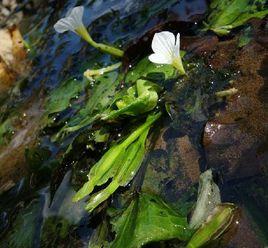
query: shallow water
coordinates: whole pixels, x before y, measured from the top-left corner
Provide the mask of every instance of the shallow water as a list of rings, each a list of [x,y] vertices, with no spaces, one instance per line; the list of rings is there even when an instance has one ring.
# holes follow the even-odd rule
[[[124,47],[128,47],[153,28],[177,21],[180,25],[174,29],[188,36],[194,34],[204,15],[207,8],[206,1],[201,0],[167,1],[141,1],[93,0],[91,1],[51,1],[47,3],[40,1],[35,2],[36,6],[26,15],[21,26],[22,33],[32,49],[29,55],[32,61],[31,73],[20,84],[19,93],[13,91],[1,98],[1,109],[0,120],[3,121],[12,116],[19,119],[10,142],[6,147],[0,147],[0,155],[8,165],[16,167],[5,176],[12,178],[12,187],[0,196],[0,247],[86,247],[92,232],[103,219],[102,213],[92,217],[84,211],[84,203],[74,205],[70,202],[75,190],[87,172],[87,164],[93,164],[102,154],[104,147],[93,154],[85,149],[83,140],[75,140],[77,149],[61,161],[62,149],[69,143],[71,138],[64,140],[66,145],[53,143],[48,139],[54,127],[42,130],[42,115],[44,111],[44,103],[48,95],[64,80],[70,77],[81,79],[83,71],[96,65],[106,65],[113,62],[108,56],[96,51],[74,34],[68,33],[60,35],[53,30],[53,24],[73,6],[82,5],[86,7],[84,22],[91,30],[91,35],[99,41],[104,41]],[[225,86],[229,80],[237,77],[236,71],[231,71],[227,76],[226,69],[213,69],[205,67],[206,61],[213,63],[213,58],[206,58],[204,62],[200,60],[195,61],[196,69],[194,77],[189,79],[191,85],[184,92],[180,92],[180,86],[173,82],[167,85],[167,99],[175,104],[176,108],[171,115],[172,121],[168,115],[163,118],[161,128],[156,129],[150,151],[146,156],[144,164],[133,183],[134,187],[159,193],[166,201],[179,204],[181,198],[185,202],[184,211],[192,207],[195,198],[199,171],[203,171],[208,167],[214,168],[221,188],[223,200],[236,203],[242,208],[243,216],[237,232],[226,247],[261,247],[268,242],[268,234],[266,228],[268,220],[267,212],[268,206],[267,197],[267,142],[261,145],[254,141],[259,136],[254,136],[253,142],[248,130],[243,130],[226,143],[225,136],[230,137],[234,127],[227,123],[226,133],[215,141],[211,152],[202,142],[204,128],[208,120],[214,118],[217,109],[223,109],[225,103],[216,103],[209,95]],[[219,159],[222,149],[229,145],[231,150],[237,145],[237,152],[244,151],[239,154],[237,165],[228,172],[229,161]],[[248,165],[245,171],[240,165],[247,162],[243,157],[246,150],[252,150],[251,156],[259,155],[260,159],[258,166],[261,170],[256,170]],[[239,241],[245,231],[248,235],[248,246]],[[73,112],[68,111],[57,118],[64,123],[66,116],[72,116]],[[241,137],[245,138],[249,143],[248,147],[239,146]],[[112,204],[116,206],[120,200],[120,195],[112,198]],[[21,161],[14,162],[14,156],[21,156]],[[119,124],[116,130],[115,135],[123,129]],[[26,112],[25,120],[20,117]],[[151,50],[147,46],[145,53]],[[16,172],[18,164],[21,170]],[[200,106],[200,101],[207,103]],[[71,168],[75,168],[72,176]],[[185,30],[185,26],[192,28]],[[24,151],[29,148],[29,152]]]

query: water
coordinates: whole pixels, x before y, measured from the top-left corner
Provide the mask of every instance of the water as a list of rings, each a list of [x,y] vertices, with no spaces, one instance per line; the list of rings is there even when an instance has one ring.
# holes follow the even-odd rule
[[[107,65],[114,62],[111,58],[96,51],[74,34],[68,33],[58,35],[52,27],[58,19],[64,16],[69,9],[79,4],[86,7],[84,22],[91,29],[90,33],[97,40],[116,44],[136,53],[147,54],[150,50],[148,41],[140,39],[145,51],[140,51],[133,43],[155,27],[167,27],[187,35],[194,35],[207,8],[206,1],[200,0],[169,1],[94,0],[90,1],[36,1],[33,10],[27,14],[21,25],[22,32],[31,49],[30,57],[32,62],[31,72],[19,85],[19,91],[12,91],[1,100],[0,122],[12,117],[17,120],[10,144],[0,148],[0,157],[10,169],[4,177],[10,179],[4,181],[9,190],[0,196],[0,243],[2,247],[86,247],[90,236],[104,217],[102,212],[93,217],[83,211],[84,203],[72,206],[71,197],[85,178],[88,170],[87,165],[93,164],[99,159],[106,148],[102,146],[95,152],[85,148],[85,129],[74,144],[77,149],[64,158],[61,157],[61,144],[54,144],[49,138],[54,128],[42,131],[44,104],[47,97],[64,80],[70,77],[81,79],[82,72],[97,65]],[[223,88],[232,77],[236,78],[234,69],[226,77],[226,70],[220,64],[216,53],[209,57],[205,57],[204,61],[194,61],[195,76],[189,79],[189,85],[181,93],[180,86],[183,82],[166,84],[168,101],[175,103],[170,115],[163,118],[161,128],[156,129],[150,151],[147,155],[143,166],[133,183],[134,187],[153,190],[169,202],[179,202],[182,198],[188,205],[181,210],[187,212],[195,200],[199,169],[203,171],[208,167],[214,168],[222,190],[223,200],[237,203],[242,209],[244,214],[238,231],[228,247],[243,247],[238,239],[244,232],[248,232],[249,247],[259,247],[267,241],[267,232],[265,227],[268,221],[267,216],[261,213],[267,212],[267,193],[265,187],[267,180],[264,166],[267,161],[267,146],[258,144],[256,134],[250,135],[251,130],[243,129],[245,125],[239,122],[238,134],[228,143],[214,144],[213,148],[204,146],[202,141],[204,126],[209,119],[214,117],[218,110],[223,108],[225,104],[209,97],[214,92]],[[235,150],[238,143],[241,152],[238,159],[244,156],[247,149],[252,151],[251,156],[259,154],[258,170],[252,169],[249,165],[245,171],[240,165],[246,163],[246,159],[228,171],[229,161],[221,160],[219,155],[227,144]],[[118,139],[123,136],[122,127],[118,124],[111,139]],[[224,142],[233,132],[233,126],[229,126],[225,118],[227,134],[219,141]],[[247,139],[250,145],[246,150],[239,142],[241,136]],[[58,117],[64,121],[66,116],[72,116],[73,112],[67,112]],[[121,196],[115,196],[113,202],[116,207]],[[213,69],[205,69],[204,63],[212,64]],[[70,168],[74,168],[72,178]],[[203,47],[200,41],[197,47]],[[230,53],[223,49],[226,54]],[[67,139],[66,144],[71,141]],[[18,158],[15,162],[14,156]]]

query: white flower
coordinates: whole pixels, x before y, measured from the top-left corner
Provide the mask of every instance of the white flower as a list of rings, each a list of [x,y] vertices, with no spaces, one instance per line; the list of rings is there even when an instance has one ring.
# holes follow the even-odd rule
[[[58,33],[62,33],[67,31],[71,31],[74,32],[80,36],[85,40],[91,45],[96,48],[102,51],[118,57],[122,57],[124,53],[123,51],[117,48],[104,44],[95,42],[92,38],[84,25],[82,20],[84,11],[84,7],[82,6],[78,6],[68,11],[68,12],[65,18],[60,19],[54,26],[54,28]]]
[[[70,30],[76,33],[79,29],[84,28],[84,25],[82,20],[84,11],[84,7],[82,6],[76,6],[78,7],[74,7],[70,12],[69,10],[65,18],[60,19],[54,26],[54,28],[58,33],[62,33]]]
[[[182,62],[180,55],[180,34],[178,33],[175,41],[175,37],[174,34],[168,31],[163,31],[155,34],[152,41],[152,49],[154,53],[149,56],[149,60],[154,63],[159,64],[170,64],[174,66],[181,74],[185,74],[185,71],[183,67]]]

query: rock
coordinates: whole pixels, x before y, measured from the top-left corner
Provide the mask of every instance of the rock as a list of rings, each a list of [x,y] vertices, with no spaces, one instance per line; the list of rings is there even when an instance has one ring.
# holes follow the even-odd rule
[[[26,75],[27,69],[28,67],[26,59],[27,54],[23,44],[23,39],[17,27],[13,27],[8,29],[0,29],[0,94],[3,93],[11,87],[14,83],[17,78]]]
[[[37,139],[38,131],[40,127],[40,118],[42,113],[40,109],[40,105],[36,102],[30,102],[28,108],[23,111],[23,119],[18,118],[14,118],[14,122],[17,124],[14,128],[14,133],[10,141],[7,145],[0,147],[0,194],[8,190],[17,183],[20,179],[26,175],[28,171],[27,166],[25,159],[25,149],[32,147],[37,144]]]
[[[244,178],[260,174],[265,168],[265,164],[268,158],[268,154],[258,152],[262,144],[261,140],[257,137],[249,133],[242,130],[237,123],[229,124],[218,123],[215,121],[211,121],[206,124],[203,141],[205,148],[208,166],[213,168],[220,172],[225,180]]]
[[[148,164],[146,169],[144,181],[142,186],[142,190],[152,192],[159,194],[168,201],[175,201],[176,199],[180,199],[181,194],[185,193],[190,190],[188,189],[198,183],[200,171],[199,168],[199,160],[200,156],[198,152],[191,142],[188,136],[168,139],[166,142],[163,138],[164,133],[167,129],[163,129],[159,135],[155,145],[155,149],[149,153]]]

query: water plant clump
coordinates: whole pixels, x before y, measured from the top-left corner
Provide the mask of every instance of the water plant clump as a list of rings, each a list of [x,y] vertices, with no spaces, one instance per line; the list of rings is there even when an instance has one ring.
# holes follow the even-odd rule
[[[190,30],[187,37],[186,23],[177,22],[173,30],[172,22],[167,21],[168,25],[154,26],[134,44],[147,44],[142,47],[128,46],[138,54],[138,60],[132,61],[128,56],[128,52],[102,42],[94,41],[107,36],[118,28],[118,36],[121,43],[129,42],[122,31],[126,32],[126,27],[112,21],[110,26],[110,14],[105,13],[105,18],[93,24],[90,33],[83,22],[84,6],[77,6],[70,10],[65,17],[56,22],[54,29],[59,33],[71,31],[83,38],[91,46],[97,49],[96,54],[89,54],[86,46],[80,40],[78,44],[84,47],[80,52],[74,51],[72,58],[79,70],[69,76],[64,75],[60,83],[54,88],[42,91],[45,97],[41,105],[44,111],[40,120],[40,130],[38,143],[26,143],[27,149],[23,151],[26,162],[29,167],[29,177],[7,193],[9,200],[4,207],[0,203],[0,210],[6,208],[10,210],[15,206],[18,213],[14,222],[3,235],[4,241],[0,241],[0,247],[19,247],[16,237],[24,241],[20,243],[24,246],[35,244],[45,247],[50,245],[80,247],[88,243],[88,247],[138,248],[153,245],[164,247],[182,247],[193,248],[209,246],[225,247],[227,237],[239,222],[238,208],[219,186],[225,184],[224,180],[216,180],[221,171],[209,169],[211,164],[207,163],[202,139],[206,123],[223,111],[226,104],[225,100],[244,93],[232,82],[236,77],[231,62],[227,64],[221,63],[224,58],[216,56],[222,41],[217,36],[206,33],[209,29],[220,36],[229,34],[234,28],[242,26],[252,17],[262,18],[267,12],[264,2],[219,1],[215,0],[211,4],[206,20]],[[26,124],[30,119],[27,112],[21,121],[22,131],[9,135],[17,128],[14,116],[2,112],[4,122],[0,124],[0,153],[5,145],[9,145],[11,150],[21,146],[22,142],[27,140],[28,129],[34,129]],[[223,146],[229,145],[229,140],[219,143],[216,128],[209,140]],[[109,30],[108,34],[103,36],[98,31],[106,25]],[[22,235],[25,222],[28,226],[26,238]],[[8,215],[14,210],[0,216],[4,223]],[[154,8],[142,12],[146,16],[148,11],[152,17]],[[69,35],[64,36],[56,35],[57,39],[68,39]],[[113,15],[122,15],[115,7]],[[65,74],[69,68],[66,62],[66,69],[60,73]],[[244,49],[249,43],[244,43],[239,49]],[[213,39],[211,47],[205,43]],[[55,72],[43,70],[46,75]],[[31,224],[36,218],[38,225]],[[17,204],[17,198],[24,203]],[[26,218],[28,212],[32,213]],[[209,48],[211,53],[207,55]],[[241,6],[245,7],[243,12]]]

